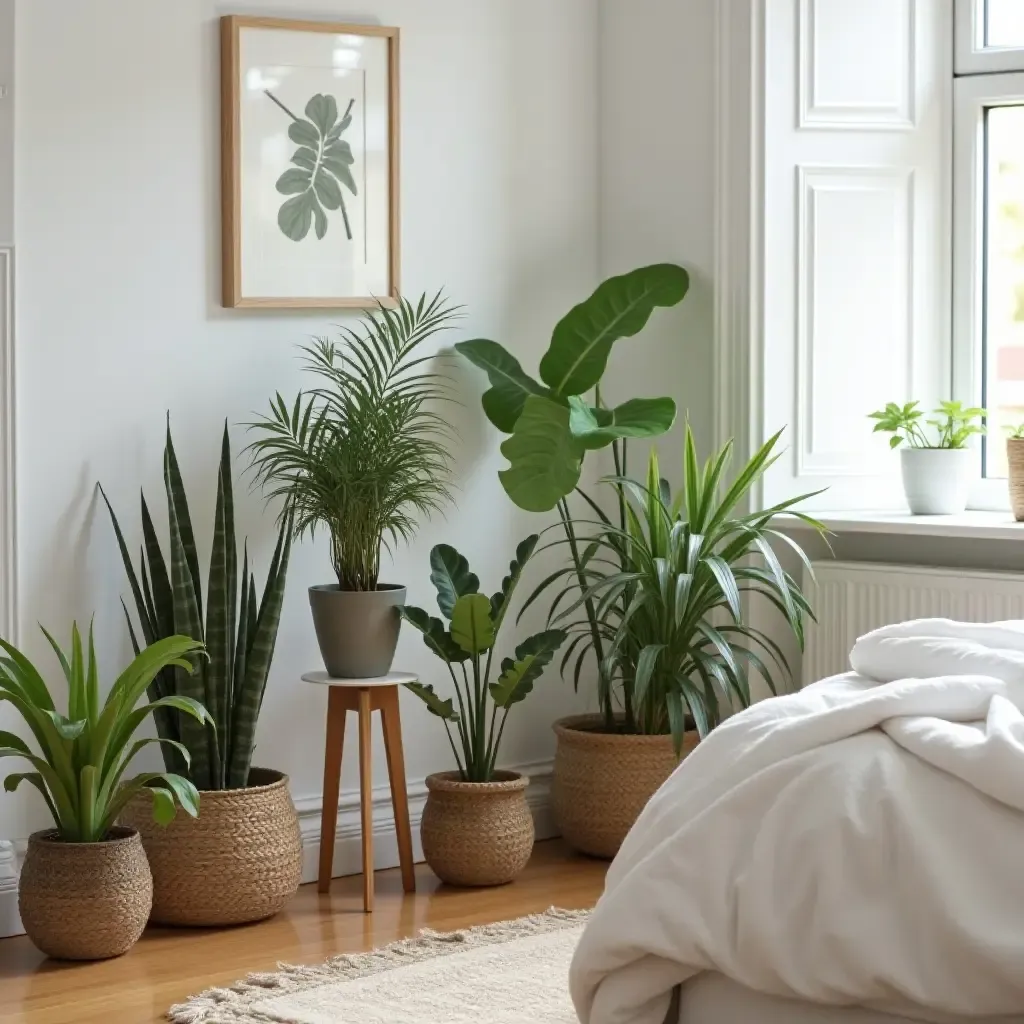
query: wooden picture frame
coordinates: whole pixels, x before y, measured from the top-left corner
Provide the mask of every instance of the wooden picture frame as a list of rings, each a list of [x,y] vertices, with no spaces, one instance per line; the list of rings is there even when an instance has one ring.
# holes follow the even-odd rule
[[[397,303],[400,291],[399,98],[399,28],[232,15],[221,18],[222,302],[227,308],[370,308]],[[268,119],[290,117],[279,126]],[[304,107],[299,106],[312,89],[316,89]]]

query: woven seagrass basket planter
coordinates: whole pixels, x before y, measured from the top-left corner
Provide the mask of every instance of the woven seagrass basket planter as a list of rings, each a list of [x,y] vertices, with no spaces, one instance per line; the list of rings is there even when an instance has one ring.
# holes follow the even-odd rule
[[[299,888],[301,868],[301,840],[297,815],[289,793],[287,776],[279,772],[255,768],[250,771],[248,788],[200,792],[199,817],[194,819],[180,810],[170,825],[163,827],[152,821],[152,799],[144,793],[131,800],[120,820],[139,831],[153,875],[152,923],[195,927],[233,925],[261,920],[278,913]]]
[[[129,828],[114,827],[107,841],[95,843],[69,843],[60,841],[53,829],[32,834],[19,880],[19,912],[28,937],[44,953],[53,958],[73,960],[101,960],[123,955],[139,940],[149,918],[153,890],[151,874],[139,835]]]
[[[601,732],[601,716],[594,714],[563,718],[554,724],[557,742],[552,783],[552,798],[555,820],[566,842],[576,850],[600,858],[612,858],[647,802],[679,764],[670,735],[643,736]],[[684,738],[683,757],[695,747],[699,737],[689,729]]]
[[[437,773],[426,778],[428,795],[421,822],[421,838],[425,860],[441,880],[452,885],[472,887],[501,885],[513,881],[525,867],[531,855],[535,837],[533,818],[525,797],[528,779],[514,772],[496,771],[490,783],[463,782],[457,772]]]
[[[1024,439],[1010,438],[1007,443],[1008,479],[1011,507],[1016,521],[1024,521]]]

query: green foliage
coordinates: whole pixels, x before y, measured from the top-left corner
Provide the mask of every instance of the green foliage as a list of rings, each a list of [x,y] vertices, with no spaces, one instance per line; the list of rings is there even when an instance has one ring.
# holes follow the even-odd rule
[[[0,701],[10,702],[20,714],[38,746],[38,754],[17,734],[0,731],[0,756],[26,760],[33,770],[6,776],[4,789],[13,793],[23,781],[34,786],[44,798],[63,842],[102,842],[128,800],[142,789],[152,794],[155,821],[164,825],[173,819],[178,803],[191,817],[198,815],[199,795],[191,781],[172,772],[145,773],[125,780],[125,774],[138,751],[153,743],[172,748],[187,766],[190,751],[178,741],[165,738],[130,741],[149,714],[172,709],[203,724],[213,720],[200,702],[184,696],[166,696],[138,707],[139,701],[158,674],[166,669],[192,672],[192,657],[201,654],[203,645],[183,635],[162,638],[141,651],[117,679],[101,704],[92,627],[85,652],[77,624],[73,625],[71,649],[66,654],[47,631],[43,630],[59,661],[68,685],[67,715],[58,712],[48,686],[35,666],[13,646],[0,639]]]
[[[1007,433],[1008,439],[1015,440],[1024,439],[1024,423],[1012,426],[1004,426],[1003,428]]]
[[[724,482],[731,457],[731,442],[700,467],[690,426],[686,429],[683,489],[674,496],[660,473],[656,452],[651,453],[645,483],[621,475],[609,479],[616,491],[622,526],[602,514],[588,524],[594,531],[572,567],[544,580],[528,601],[559,583],[550,618],[553,625],[563,625],[572,639],[562,662],[562,672],[575,654],[577,685],[581,663],[589,652],[601,658],[599,697],[607,726],[642,734],[672,733],[678,753],[688,721],[704,736],[730,707],[750,704],[749,671],[754,668],[775,692],[779,673],[789,672],[783,652],[768,635],[743,621],[742,593],[762,594],[782,615],[803,648],[805,617],[814,615],[796,580],[783,569],[770,542],[784,543],[796,551],[805,565],[810,564],[799,546],[776,528],[779,517],[792,516],[823,532],[823,526],[794,508],[806,495],[751,513],[739,512],[756,483],[776,458],[777,433],[760,449],[727,487]],[[591,601],[597,625],[577,613]],[[564,580],[574,574],[586,582],[581,594],[576,579]],[[621,727],[612,715],[621,706]]]
[[[282,204],[277,218],[281,232],[294,241],[304,240],[313,225],[317,239],[324,239],[328,225],[326,210],[341,210],[347,238],[351,241],[353,237],[342,190],[342,185],[354,196],[359,193],[351,168],[355,161],[350,144],[340,137],[351,124],[354,100],[350,100],[344,114],[339,118],[337,101],[332,95],[314,94],[305,107],[306,119],[299,118],[267,89],[264,94],[292,119],[288,132],[289,137],[298,147],[291,157],[294,167],[288,169],[279,177],[276,186],[278,192],[291,197]]]
[[[932,414],[933,418],[924,421],[924,425],[934,428],[935,434],[930,438],[923,428],[921,421],[925,414],[916,400],[901,406],[896,403],[888,403],[884,409],[869,414],[869,418],[876,421],[873,432],[891,433],[889,444],[892,450],[904,443],[913,448],[932,448],[955,449],[965,448],[970,436],[985,433],[985,427],[979,422],[987,416],[987,410],[976,407],[964,408],[960,401],[942,401]]]
[[[254,575],[250,571],[247,545],[243,550],[240,588],[239,581],[228,428],[224,423],[204,621],[200,568],[189,508],[168,425],[164,457],[164,480],[168,509],[169,541],[165,558],[143,494],[141,504],[144,545],[136,572],[119,523],[104,493],[134,599],[143,639],[148,644],[178,633],[205,643],[207,654],[194,674],[190,667],[168,667],[154,677],[149,696],[157,705],[156,722],[167,770],[188,775],[201,790],[241,788],[247,785],[258,717],[275,647],[291,547],[291,516],[285,511],[262,597],[258,601]],[[179,713],[177,705],[162,705],[161,700],[170,696],[205,703],[213,719],[204,723]],[[138,653],[139,645],[128,607],[124,607],[133,646]],[[184,744],[192,754],[191,767],[180,758],[178,744]]]
[[[479,579],[469,571],[468,561],[449,545],[440,545],[431,551],[432,580],[437,590],[439,607],[451,625],[411,605],[400,609],[403,618],[423,635],[425,645],[445,663],[454,687],[454,698],[441,699],[432,686],[417,682],[406,687],[424,701],[430,713],[442,719],[463,780],[482,783],[491,780],[509,709],[524,699],[567,636],[561,629],[549,629],[528,638],[517,647],[512,658],[502,658],[497,679],[492,682],[493,655],[498,633],[524,568],[537,545],[538,537],[534,534],[521,542],[500,590],[489,599],[479,593]],[[453,736],[453,725],[460,743],[457,749]]]
[[[430,359],[421,348],[433,336],[451,328],[459,313],[438,293],[432,299],[422,296],[416,306],[404,298],[395,311],[381,306],[363,319],[362,330],[342,329],[342,348],[323,338],[304,348],[307,368],[325,384],[305,394],[300,393],[289,407],[279,392],[271,404],[271,413],[250,426],[264,436],[250,444],[254,470],[271,497],[282,497],[293,512],[296,537],[325,526],[330,535],[333,566],[341,589],[355,591],[376,590],[381,549],[412,538],[419,518],[439,510],[451,496],[448,487],[451,429],[433,405],[447,397],[445,378],[425,368]]]
[[[548,350],[540,362],[540,384],[523,371],[517,360],[495,341],[481,339],[458,343],[455,348],[488,375],[490,386],[481,400],[487,417],[500,431],[513,435],[501,447],[511,467],[500,474],[503,486],[516,505],[531,511],[548,511],[573,492],[579,480],[586,451],[606,447],[622,437],[655,437],[671,427],[676,412],[672,399],[635,400],[613,410],[603,408],[598,397],[593,407],[579,397],[599,387],[614,342],[641,332],[656,308],[676,305],[685,297],[690,282],[686,270],[671,264],[658,264],[638,269],[603,282],[589,298],[572,309],[555,328]]]

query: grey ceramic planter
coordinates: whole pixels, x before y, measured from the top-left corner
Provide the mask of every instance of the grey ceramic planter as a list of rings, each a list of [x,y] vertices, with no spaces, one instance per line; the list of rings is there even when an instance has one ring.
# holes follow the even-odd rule
[[[336,584],[309,587],[309,598],[318,641],[327,672],[335,678],[366,678],[383,675],[390,671],[397,644],[401,622],[398,608],[405,604],[406,587],[381,583],[376,591],[344,591]]]

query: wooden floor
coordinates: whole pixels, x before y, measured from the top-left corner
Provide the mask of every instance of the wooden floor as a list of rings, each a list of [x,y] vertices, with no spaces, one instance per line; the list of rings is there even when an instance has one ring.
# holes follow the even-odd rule
[[[601,892],[606,864],[574,856],[558,841],[538,844],[529,867],[515,884],[495,889],[457,890],[442,886],[424,865],[417,866],[417,895],[405,897],[398,870],[377,873],[377,903],[373,915],[363,915],[360,877],[336,879],[330,896],[318,896],[315,885],[304,886],[285,912],[268,922],[231,929],[206,931],[150,929],[135,948],[122,958],[94,964],[67,964],[46,960],[25,937],[0,940],[0,1023],[5,1024],[143,1024],[160,1020],[169,1006],[203,990],[233,982],[251,972],[273,970],[277,962],[316,963],[334,954],[370,949],[412,935],[424,928],[447,931],[542,911],[553,905],[576,910],[592,906]]]

